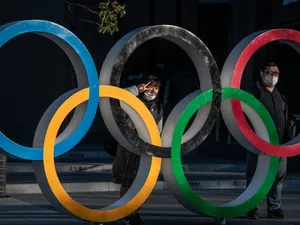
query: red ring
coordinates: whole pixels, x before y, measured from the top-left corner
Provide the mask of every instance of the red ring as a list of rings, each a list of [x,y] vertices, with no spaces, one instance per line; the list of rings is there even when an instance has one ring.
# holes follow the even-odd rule
[[[286,29],[274,29],[261,34],[257,37],[252,40],[243,51],[237,61],[233,73],[231,83],[231,87],[236,88],[240,88],[241,81],[244,70],[249,60],[258,49],[267,44],[273,41],[281,40],[292,41],[300,44],[300,32],[294,30]],[[283,157],[288,157],[295,156],[300,154],[300,143],[292,145],[286,146],[279,146],[271,144],[265,141],[258,136],[256,134],[251,128],[246,120],[242,110],[241,103],[235,100],[231,100],[233,113],[238,125],[244,136],[248,139],[251,144],[261,151],[268,154],[272,156]]]

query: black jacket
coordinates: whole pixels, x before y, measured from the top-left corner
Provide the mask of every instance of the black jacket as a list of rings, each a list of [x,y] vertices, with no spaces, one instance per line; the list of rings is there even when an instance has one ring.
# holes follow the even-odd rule
[[[295,121],[295,119],[288,108],[288,104],[286,98],[279,92],[277,88],[274,88],[273,92],[270,92],[261,82],[257,82],[246,90],[259,100],[266,108],[270,114],[275,124],[278,133],[280,144],[284,143],[292,139],[292,131],[289,130],[289,121],[291,120]]]

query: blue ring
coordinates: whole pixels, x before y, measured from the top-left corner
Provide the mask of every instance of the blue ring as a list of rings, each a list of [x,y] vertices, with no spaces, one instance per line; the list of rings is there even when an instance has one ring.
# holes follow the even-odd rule
[[[52,35],[59,38],[67,43],[71,47],[72,47],[80,58],[86,71],[89,85],[89,98],[86,111],[82,120],[73,133],[65,140],[55,146],[54,157],[56,157],[65,153],[71,149],[84,137],[91,125],[95,117],[98,106],[99,93],[98,74],[94,62],[89,52],[84,44],[79,39],[79,38],[67,29],[57,24],[48,21],[38,20],[27,20],[25,21],[15,22],[4,25],[0,27],[0,48],[9,40],[21,34],[34,32],[35,33],[43,33]],[[29,160],[43,160],[43,148],[33,148],[20,145],[11,140],[0,131],[0,146],[3,150],[3,154]]]

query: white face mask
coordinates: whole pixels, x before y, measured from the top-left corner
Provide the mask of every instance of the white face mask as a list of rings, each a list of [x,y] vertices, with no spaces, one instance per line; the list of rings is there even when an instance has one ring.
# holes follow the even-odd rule
[[[274,87],[277,83],[278,81],[278,77],[275,77],[270,75],[266,75],[265,77],[264,75],[264,80],[263,80],[266,86],[270,87]]]
[[[156,94],[152,93],[147,91],[148,92],[144,92],[144,99],[148,101],[151,101],[155,99],[156,98]]]

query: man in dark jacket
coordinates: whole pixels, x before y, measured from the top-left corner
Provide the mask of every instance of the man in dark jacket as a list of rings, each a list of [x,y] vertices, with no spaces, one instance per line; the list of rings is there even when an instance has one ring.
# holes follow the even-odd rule
[[[272,118],[277,129],[280,144],[286,143],[291,138],[289,134],[292,128],[295,124],[295,120],[292,115],[288,109],[287,101],[284,96],[280,93],[276,87],[280,74],[278,66],[274,63],[269,63],[262,67],[260,72],[261,80],[257,82],[254,86],[247,91],[259,99],[266,108],[270,114]],[[280,158],[280,161],[276,179],[272,187],[267,196],[267,207],[268,217],[275,218],[285,218],[285,215],[281,208],[281,197],[283,181],[286,174],[287,160],[286,158]],[[247,187],[252,179],[255,172],[257,163],[258,155],[248,151],[247,160],[247,170],[246,174],[247,182]],[[258,206],[246,214],[249,219],[258,219]]]

